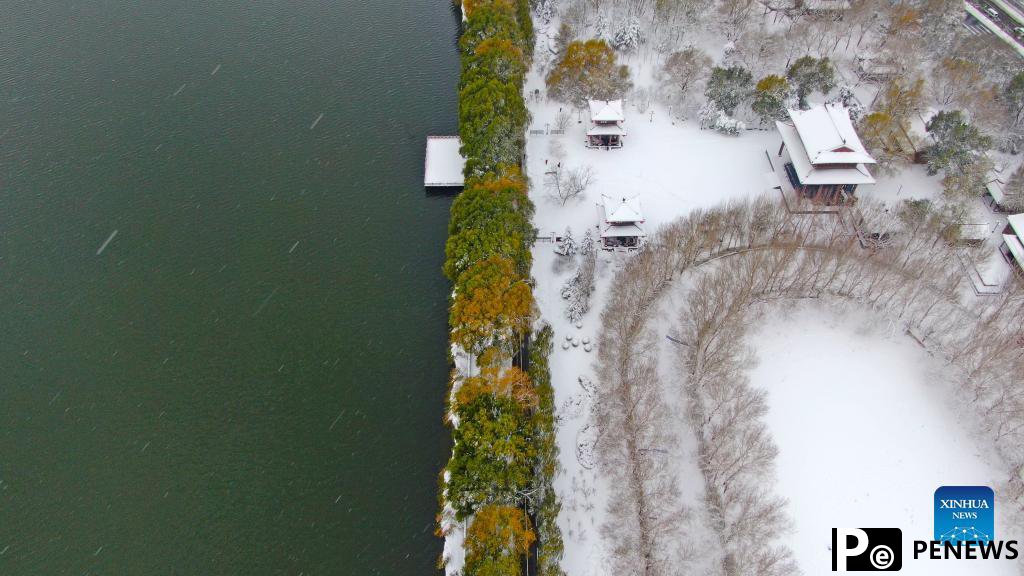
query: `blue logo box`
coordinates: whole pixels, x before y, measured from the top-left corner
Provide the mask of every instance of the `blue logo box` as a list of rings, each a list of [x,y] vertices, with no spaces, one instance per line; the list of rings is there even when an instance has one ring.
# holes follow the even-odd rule
[[[944,486],[937,489],[934,494],[934,540],[956,542],[991,542],[994,537],[994,492],[991,488],[983,486]]]

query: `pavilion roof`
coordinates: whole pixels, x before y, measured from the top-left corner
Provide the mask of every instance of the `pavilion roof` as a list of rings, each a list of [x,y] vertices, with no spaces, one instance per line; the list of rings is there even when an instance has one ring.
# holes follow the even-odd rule
[[[843,164],[845,163],[814,165],[808,156],[796,127],[785,122],[775,122],[785,145],[789,151],[789,155],[801,184],[810,185],[873,184],[875,181],[863,163]]]
[[[631,197],[613,197],[602,194],[602,200],[604,211],[604,221],[611,224],[640,223],[644,221],[640,204],[639,197],[635,195]]]
[[[623,104],[622,99],[606,101],[604,100],[588,100],[590,110],[591,120],[595,122],[617,122],[624,121]]]
[[[816,166],[822,164],[875,164],[876,162],[865,149],[852,125],[847,108],[839,104],[824,104],[805,110],[788,110],[789,115],[803,148],[811,164]]]
[[[1015,235],[1019,238],[1024,239],[1024,213],[1018,214],[1008,216],[1007,220]]]
[[[615,224],[613,223],[602,226],[600,235],[602,238],[619,237],[645,237],[646,235],[643,229],[635,223],[621,224]]]
[[[1010,252],[1014,259],[1021,268],[1024,269],[1024,248],[1019,237],[1009,234],[1004,234],[1003,238]]]

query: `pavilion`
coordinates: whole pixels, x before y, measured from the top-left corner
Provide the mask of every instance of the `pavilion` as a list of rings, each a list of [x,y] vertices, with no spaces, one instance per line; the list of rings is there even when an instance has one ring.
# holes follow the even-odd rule
[[[602,195],[602,202],[599,206],[599,216],[601,220],[599,228],[602,249],[611,250],[634,250],[640,247],[646,236],[643,226],[644,220],[638,196],[628,197],[613,197],[606,195]]]
[[[812,107],[808,110],[787,110],[791,121],[775,123],[783,139],[778,154],[781,158],[785,152],[784,169],[793,188],[800,196],[814,199],[827,204],[841,204],[854,201],[855,188],[861,184],[872,184],[876,182],[865,165],[877,163],[867,152],[855,131],[846,108],[838,104],[826,104]]]
[[[622,125],[624,121],[623,100],[588,100],[591,119],[591,127],[587,132],[587,146],[593,148],[621,148],[623,144],[623,138],[626,134]]]

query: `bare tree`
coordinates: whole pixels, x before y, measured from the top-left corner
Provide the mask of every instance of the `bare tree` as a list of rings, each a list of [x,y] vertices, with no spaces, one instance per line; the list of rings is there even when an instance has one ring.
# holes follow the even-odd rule
[[[564,170],[557,169],[547,174],[546,187],[549,196],[563,206],[570,200],[580,198],[595,180],[594,172],[591,166],[585,165]]]

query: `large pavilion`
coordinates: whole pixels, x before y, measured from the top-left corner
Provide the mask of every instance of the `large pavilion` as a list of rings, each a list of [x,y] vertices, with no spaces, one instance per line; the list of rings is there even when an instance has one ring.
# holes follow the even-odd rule
[[[814,199],[827,204],[841,204],[853,201],[856,187],[861,184],[872,184],[876,182],[865,165],[877,163],[867,152],[855,131],[846,108],[838,104],[826,104],[813,107],[808,110],[789,110],[790,122],[775,122],[782,138],[778,156],[784,156],[784,169],[793,188],[800,196]]]

